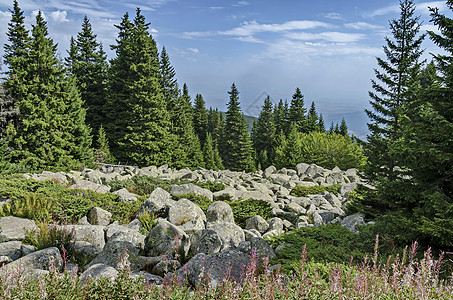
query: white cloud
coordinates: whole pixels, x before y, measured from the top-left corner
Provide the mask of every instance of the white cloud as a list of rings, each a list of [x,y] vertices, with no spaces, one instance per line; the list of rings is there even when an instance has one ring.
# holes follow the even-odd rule
[[[150,33],[154,34],[158,34],[159,32],[157,29],[153,28],[152,28],[148,31],[150,31]]]
[[[245,6],[250,5],[250,2],[244,1],[240,1],[235,4],[232,5],[234,6]]]
[[[195,54],[198,54],[199,53],[199,49],[195,48],[187,48],[187,50]]]
[[[328,13],[323,16],[326,18],[336,20],[342,20],[343,18],[342,19],[341,14],[337,13]]]
[[[54,22],[59,23],[69,22],[69,20],[67,18],[67,12],[65,11],[61,11],[57,10],[59,11],[54,11],[50,13],[50,17]]]
[[[443,11],[448,10],[448,8],[445,2],[446,1],[429,1],[427,2],[416,3],[415,5],[416,9],[416,13],[421,14],[430,14],[429,8],[435,8],[435,7],[439,8],[439,11]],[[400,11],[400,7],[398,4],[395,4],[375,10],[367,16],[372,17],[386,15],[392,13],[399,13]]]
[[[309,41],[320,40],[324,40],[329,42],[340,43],[353,43],[365,38],[366,36],[362,34],[335,32],[308,33],[306,32],[293,32],[285,35],[289,39]]]
[[[422,31],[420,32],[430,31],[435,32],[433,33],[439,34],[441,33],[437,26],[430,24],[426,24],[428,25],[422,25],[420,29]]]
[[[347,28],[358,30],[365,30],[382,29],[382,26],[376,25],[371,24],[366,22],[357,22],[353,23],[347,23],[343,25]]]
[[[221,10],[225,8],[226,7],[216,6],[211,6],[213,7],[209,7],[209,9],[214,10]]]

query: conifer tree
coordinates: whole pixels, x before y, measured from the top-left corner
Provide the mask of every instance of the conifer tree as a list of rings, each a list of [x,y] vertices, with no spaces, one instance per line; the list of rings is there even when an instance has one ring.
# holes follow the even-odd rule
[[[281,131],[286,132],[287,128],[288,120],[288,111],[287,102],[284,103],[282,99],[280,99],[280,101],[274,107],[274,121],[276,128],[276,132],[278,133],[283,132]]]
[[[2,102],[1,112],[2,118],[2,123],[0,123],[0,135],[5,132],[7,124],[11,122],[14,124],[15,129],[17,129],[19,123],[18,116],[18,103],[21,87],[17,80],[18,77],[25,76],[23,73],[26,66],[26,60],[28,55],[30,39],[28,30],[25,27],[23,12],[20,8],[17,0],[13,0],[13,10],[10,10],[11,14],[11,20],[8,24],[8,29],[7,34],[9,43],[4,45],[4,63],[8,66],[8,70],[6,73],[8,77],[4,85],[5,95]]]
[[[307,126],[307,132],[317,131],[318,127],[318,116],[316,110],[315,104],[316,103],[312,102],[311,106],[307,114],[307,122],[306,120]]]
[[[231,89],[228,93],[230,96],[230,100],[228,104],[228,110],[226,113],[226,119],[224,131],[221,144],[223,163],[225,168],[235,171],[244,171],[242,170],[250,171],[254,169],[253,166],[252,145],[245,120],[240,108],[239,97],[239,93],[234,83],[233,82]]]
[[[389,22],[393,38],[385,37],[386,44],[383,48],[387,59],[377,58],[377,63],[381,70],[375,69],[376,79],[372,81],[373,92],[369,92],[372,110],[365,110],[371,121],[368,125],[370,133],[367,139],[366,149],[369,162],[368,175],[372,178],[382,177],[394,179],[396,175],[395,166],[399,163],[391,155],[389,149],[396,140],[401,137],[401,130],[400,121],[404,105],[411,101],[413,91],[412,87],[417,80],[420,67],[419,59],[423,52],[420,47],[425,35],[419,35],[420,27],[419,17],[414,17],[415,5],[412,0],[400,0],[400,17]]]
[[[256,122],[256,126],[252,134],[252,139],[256,153],[258,154],[258,161],[262,168],[267,168],[271,164],[271,160],[273,156],[275,145],[275,141],[276,129],[272,107],[273,109],[271,100],[268,95],[266,98],[258,119]]]
[[[328,131],[328,133],[333,134],[331,133],[335,133],[335,129],[334,122],[332,121]]]
[[[322,133],[325,133],[326,131],[325,125],[322,113],[321,113],[318,120],[318,131]]]
[[[96,134],[99,132],[99,129],[105,119],[105,114],[104,110],[106,101],[107,89],[106,90],[108,68],[106,55],[100,43],[96,41],[97,36],[93,32],[89,19],[85,15],[82,25],[82,30],[77,35],[76,39],[71,38],[70,48],[68,52],[69,55],[66,61],[67,66],[71,74],[75,76],[76,82],[81,94],[82,99],[87,110],[86,120]]]
[[[48,36],[47,25],[40,11],[36,17],[36,23],[33,27],[31,40],[29,46],[29,52],[25,59],[23,72],[16,75],[17,84],[22,86],[17,95],[20,117],[20,122],[16,129],[11,131],[11,141],[9,145],[11,149],[10,157],[13,163],[22,163],[33,169],[50,167],[59,168],[74,168],[79,163],[89,163],[92,158],[90,129],[85,125],[85,111],[82,107],[82,101],[72,77],[65,78],[65,70],[56,55],[56,45]]]
[[[109,142],[106,135],[105,131],[102,125],[101,125],[99,129],[99,131],[97,135],[97,148],[95,149],[94,156],[96,162],[99,163],[114,163],[115,159],[114,158],[110,152],[109,146]]]
[[[295,125],[298,132],[307,132],[306,110],[304,107],[304,97],[300,89],[296,88],[295,92],[292,97],[291,104],[289,110],[289,114],[288,118],[290,123]],[[286,128],[287,131],[290,128]]]
[[[173,101],[179,97],[179,89],[177,81],[175,77],[176,73],[173,67],[170,62],[170,59],[165,47],[163,47],[160,56],[160,82],[162,87],[163,93],[167,103],[167,108],[170,112]]]
[[[205,141],[205,144],[203,145],[204,163],[206,169],[218,170],[218,167],[215,160],[215,153],[213,147],[212,139],[210,133],[207,133]]]
[[[344,118],[343,117],[339,127],[339,134],[343,135],[344,136],[348,136],[348,128],[346,122]]]
[[[201,144],[204,144],[208,130],[208,113],[205,104],[205,102],[201,94],[197,94],[195,98],[194,104],[193,117],[194,130],[199,139]]]
[[[160,81],[159,68],[159,57],[155,42],[149,31],[149,25],[138,8],[135,17],[132,23],[127,13],[123,17],[120,25],[115,25],[119,30],[117,42],[112,48],[116,52],[116,56],[111,62],[109,85],[110,89],[106,111],[108,108],[108,122],[105,126],[107,136],[112,143],[111,150],[119,162],[126,163],[132,163],[140,165],[161,165],[169,162],[174,144],[174,137],[170,132],[170,121]]]
[[[224,123],[223,118],[217,108],[215,110],[210,107],[208,114],[208,132],[211,136],[212,140],[214,156],[215,166],[219,169],[223,169],[223,163],[220,155],[219,148],[220,139],[223,134],[224,127]]]

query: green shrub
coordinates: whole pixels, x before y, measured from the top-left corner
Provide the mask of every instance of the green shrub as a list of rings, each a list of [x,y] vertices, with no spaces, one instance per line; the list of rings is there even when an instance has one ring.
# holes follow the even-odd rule
[[[25,194],[23,199],[15,199],[12,203],[11,211],[13,211],[15,216],[29,219],[37,221],[47,222],[51,222],[51,216],[53,212],[53,205],[52,201],[48,198],[40,194],[36,193],[29,193]]]
[[[205,189],[207,189],[214,193],[225,189],[225,185],[223,183],[217,182],[208,181],[206,182],[195,182],[194,184]]]
[[[236,224],[245,229],[246,222],[246,218],[247,219],[256,215],[260,215],[262,217],[267,220],[273,217],[271,214],[272,209],[269,203],[265,201],[261,200],[257,200],[251,199],[253,200],[233,201],[235,202],[226,201],[231,207],[233,211],[234,219]]]
[[[74,257],[74,231],[66,228],[57,226],[56,224],[50,225],[43,222],[38,222],[36,230],[32,230],[27,232],[24,242],[34,246],[39,250],[45,249],[51,247],[57,247],[60,251],[60,253],[66,253],[70,259]]]
[[[207,209],[213,202],[210,199],[205,196],[201,195],[199,195],[192,193],[188,193],[190,194],[174,195],[172,196],[174,200],[178,200],[183,198],[187,199],[191,201],[195,204],[199,206],[205,213]]]
[[[290,194],[293,196],[300,197],[304,197],[308,195],[315,195],[326,191],[334,194],[338,194],[339,192],[340,184],[334,184],[336,185],[324,186],[309,186],[311,187],[303,186],[297,186],[292,189]]]
[[[138,216],[138,218],[141,223],[143,228],[142,233],[142,234],[147,235],[156,224],[156,218],[154,214],[151,214],[151,215],[147,212],[145,211]]]

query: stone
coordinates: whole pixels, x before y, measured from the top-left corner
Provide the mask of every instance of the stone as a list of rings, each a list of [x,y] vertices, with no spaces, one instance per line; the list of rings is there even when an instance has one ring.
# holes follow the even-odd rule
[[[182,280],[187,279],[192,286],[196,286],[203,283],[207,283],[210,288],[214,289],[222,283],[226,279],[240,283],[242,279],[243,269],[250,261],[250,255],[237,250],[230,250],[209,255],[202,253],[196,255],[191,259],[181,268],[174,274],[178,275]]]
[[[352,232],[357,234],[358,232],[357,228],[355,227],[358,225],[364,225],[366,224],[364,220],[364,214],[360,213],[355,213],[355,214],[347,216],[342,220],[341,220],[340,224],[347,229]]]
[[[125,241],[131,243],[135,247],[140,250],[144,250],[145,240],[146,236],[137,231],[132,230],[125,228],[124,229],[114,232],[107,230],[106,236],[107,238],[107,242],[112,241]]]
[[[88,221],[88,220],[87,216],[83,216],[80,220],[79,218],[78,225],[91,225]]]
[[[188,235],[182,230],[176,226],[169,222],[165,220],[160,220],[156,226],[154,226],[145,239],[145,252],[147,256],[156,256],[168,254],[182,253],[186,258],[190,248],[190,240]]]
[[[78,257],[84,257],[88,260],[90,260],[97,256],[97,255],[103,250],[99,248],[90,243],[83,241],[75,241],[74,244],[74,251]]]
[[[355,182],[351,182],[353,183],[346,183],[341,185],[339,191],[342,196],[344,196],[348,194],[357,188],[358,184]]]
[[[109,212],[103,209],[98,207],[93,207],[89,212],[87,216],[88,222],[93,225],[98,225],[105,226],[109,225],[111,217],[112,217],[112,213]]]
[[[297,174],[300,176],[300,175],[304,175],[306,171],[310,165],[305,163],[299,163],[301,164],[297,164],[296,167]]]
[[[127,251],[131,265],[131,270],[138,270],[137,262],[137,258],[140,252],[140,248],[128,241],[120,240],[110,239],[102,250],[85,268],[89,268],[97,264],[101,264],[110,266],[114,268],[117,268],[121,256],[125,254],[125,251]]]
[[[260,233],[255,229],[249,229],[251,230],[244,229],[246,230],[243,230],[245,238],[245,241],[249,241],[252,239],[250,238],[257,237],[262,237]]]
[[[277,170],[276,167],[272,165],[272,166],[267,167],[264,171],[264,177],[269,177],[269,175],[274,174],[278,171]]]
[[[203,253],[209,255],[220,251],[222,247],[222,240],[216,231],[211,229],[204,229],[193,233],[190,237],[190,253],[194,255],[199,253]]]
[[[10,241],[8,242],[0,243],[0,256],[4,256],[8,257],[10,261],[13,261],[18,259],[23,255],[22,250],[22,243],[19,241]]]
[[[269,227],[269,225],[265,219],[258,215],[256,215],[256,216],[249,218],[246,220],[246,224],[245,229],[249,230],[254,229],[258,231],[261,234],[265,233],[268,229]]]
[[[281,218],[275,217],[267,221],[269,225],[269,229],[267,230],[274,230],[281,231],[283,234],[283,227],[284,229],[283,220]]]
[[[291,202],[285,206],[285,210],[289,212],[291,212],[297,214],[301,213],[302,214],[306,213],[306,209],[301,206],[298,204],[294,202]]]
[[[201,195],[206,197],[210,200],[212,201],[213,199],[213,193],[209,190],[200,187],[194,184],[190,183],[186,184],[180,185],[172,185],[171,188],[171,194],[176,195],[192,194],[191,193],[198,195]]]
[[[265,193],[258,191],[246,191],[241,194],[241,199],[245,201],[246,200],[252,200],[250,199],[258,200],[262,200],[268,202],[273,202],[273,200],[269,193]]]
[[[245,240],[245,236],[242,228],[235,224],[230,222],[220,223],[208,223],[206,228],[216,231],[218,235],[222,242],[220,251],[222,251],[233,247],[237,247],[241,242]]]
[[[71,189],[75,189],[90,190],[99,193],[105,193],[110,192],[110,187],[105,185],[99,184],[94,183],[90,181],[82,179],[76,179],[74,183],[68,188]]]
[[[122,189],[115,191],[112,193],[118,196],[119,201],[124,202],[129,202],[137,200],[138,195],[130,192],[125,188],[122,188]]]
[[[96,280],[102,277],[104,277],[108,278],[113,281],[117,278],[119,273],[116,269],[111,266],[100,263],[91,266],[81,274],[80,279],[83,282],[90,278],[92,280]]]
[[[216,201],[207,208],[206,214],[207,222],[210,223],[234,223],[234,218],[232,209],[228,203],[221,201]]]
[[[261,258],[268,257],[266,258],[272,259],[276,258],[276,255],[274,251],[270,245],[262,238],[258,237],[255,237],[250,239],[250,241],[241,242],[241,243],[238,247],[242,252],[249,253],[249,254],[256,253],[257,256]]]
[[[0,242],[16,241],[20,241],[24,239],[27,231],[31,231],[37,229],[36,225],[34,221],[28,219],[15,217],[11,216],[0,218]]]
[[[238,198],[238,193],[239,191],[233,188],[224,188],[226,189],[216,192],[213,193],[213,200],[223,201],[226,200],[237,200]],[[242,195],[242,192],[239,193]]]
[[[161,188],[156,188],[150,195],[142,204],[138,211],[137,216],[145,212],[146,212],[150,215],[161,216],[166,217],[171,206],[175,204],[175,202],[172,198],[171,194]]]
[[[320,214],[316,211],[317,212],[314,212],[312,216],[313,216],[313,223],[315,227],[318,227],[325,224],[323,219]]]
[[[177,260],[165,260],[158,263],[154,266],[152,270],[152,274],[153,274],[163,277],[168,273],[170,272],[172,273],[181,267],[181,263]]]
[[[155,275],[142,271],[138,271],[140,272],[134,272],[130,274],[130,277],[134,279],[138,279],[140,278],[147,284],[154,284],[159,285],[163,284],[164,279],[161,277],[157,275]]]
[[[8,272],[16,270],[24,270],[35,269],[48,270],[53,267],[57,270],[61,270],[63,266],[63,261],[60,254],[58,248],[54,247],[43,249],[29,254],[22,257],[6,265],[2,269]]]
[[[335,216],[332,212],[328,211],[321,211],[317,213],[321,216],[322,220],[323,223],[326,224],[330,223],[333,219],[334,221]]]
[[[262,235],[262,238],[265,239],[281,235],[284,233],[281,229],[281,231],[276,229],[272,229],[274,230],[270,230],[266,232],[266,233]]]
[[[74,241],[82,241],[87,242],[102,250],[105,245],[105,226],[91,225],[63,225],[59,227],[69,231],[74,231]]]
[[[168,216],[168,221],[173,224],[177,226],[181,229],[188,234],[196,231],[205,229],[205,223],[207,219],[205,214],[200,207],[189,200],[183,198],[178,201],[169,209]]]

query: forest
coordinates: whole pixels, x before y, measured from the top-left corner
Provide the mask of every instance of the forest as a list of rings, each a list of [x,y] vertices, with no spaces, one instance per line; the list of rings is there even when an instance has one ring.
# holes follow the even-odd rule
[[[296,87],[289,103],[281,99],[275,106],[269,97],[265,99],[260,115],[249,133],[240,105],[239,88],[232,82],[229,93],[225,117],[215,108],[208,109],[201,93],[191,99],[188,86],[177,82],[176,72],[164,47],[159,51],[149,29],[149,24],[138,7],[133,18],[127,12],[116,27],[118,32],[115,45],[109,45],[116,55],[109,61],[87,17],[83,21],[80,32],[72,38],[64,60],[57,56],[57,46],[48,33],[47,23],[39,11],[31,31],[26,30],[23,12],[15,0],[11,9],[12,16],[7,31],[8,41],[4,46],[4,62],[7,68],[0,92],[0,170],[5,173],[35,172],[45,170],[74,170],[100,163],[123,164],[141,167],[167,165],[173,168],[187,168],[225,169],[250,172],[274,165],[278,168],[293,167],[299,163],[313,163],[329,169],[337,166],[342,169],[357,168],[376,189],[376,193],[364,193],[354,202],[354,209],[365,213],[367,217],[376,221],[374,230],[384,236],[391,236],[396,245],[405,245],[414,240],[425,246],[429,245],[438,250],[453,251],[453,50],[453,20],[435,9],[431,10],[432,22],[440,31],[423,33],[414,2],[410,0],[400,1],[400,17],[389,22],[392,36],[385,37],[382,56],[378,58],[369,98],[371,108],[367,110],[369,134],[364,142],[348,135],[347,123],[325,125],[322,114],[317,111],[314,102],[307,108],[302,91]],[[422,60],[424,39],[431,39],[443,54],[432,54],[429,61]],[[453,12],[453,0],[446,3]]]

